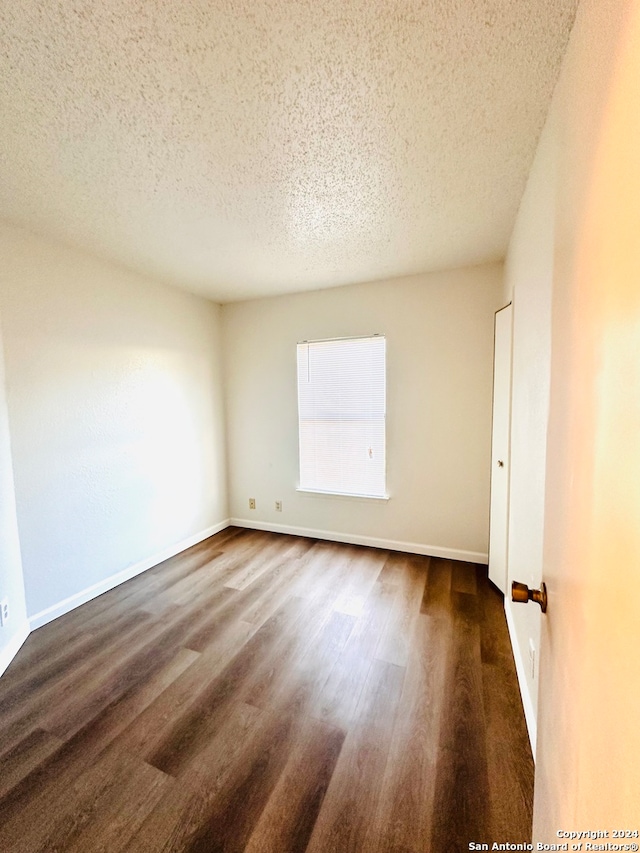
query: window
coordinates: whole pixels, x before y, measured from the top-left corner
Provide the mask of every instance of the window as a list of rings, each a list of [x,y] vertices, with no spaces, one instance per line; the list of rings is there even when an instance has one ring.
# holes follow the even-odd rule
[[[304,342],[297,346],[300,479],[300,490],[380,498],[386,497],[385,476],[386,346],[385,336],[378,335],[371,337]]]

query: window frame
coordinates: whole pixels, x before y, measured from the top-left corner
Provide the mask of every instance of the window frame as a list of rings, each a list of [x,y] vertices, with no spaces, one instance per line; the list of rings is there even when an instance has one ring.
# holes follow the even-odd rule
[[[296,491],[302,495],[324,498],[336,498],[344,500],[369,501],[389,501],[387,478],[387,343],[386,335],[378,333],[364,335],[327,338],[299,341],[296,346],[296,380],[298,435],[298,480]],[[383,395],[382,430],[384,461],[382,476],[383,491],[378,494],[315,488],[302,484],[302,441],[301,428],[303,420],[301,416],[300,375],[300,347],[321,344],[335,344],[374,339],[381,339],[383,343]]]

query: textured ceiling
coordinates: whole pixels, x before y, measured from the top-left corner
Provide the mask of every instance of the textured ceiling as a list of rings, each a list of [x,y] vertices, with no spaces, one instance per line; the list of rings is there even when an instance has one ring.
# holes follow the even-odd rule
[[[364,281],[498,259],[504,255],[578,0],[181,0],[0,0],[0,216],[153,276],[222,301]]]

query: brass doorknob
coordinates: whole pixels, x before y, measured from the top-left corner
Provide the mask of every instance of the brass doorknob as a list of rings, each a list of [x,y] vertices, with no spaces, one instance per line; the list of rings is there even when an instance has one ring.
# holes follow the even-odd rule
[[[526,603],[530,600],[537,602],[540,606],[543,613],[546,613],[547,607],[547,595],[546,584],[542,581],[540,589],[531,589],[525,584],[514,581],[512,583],[512,601],[522,603]]]

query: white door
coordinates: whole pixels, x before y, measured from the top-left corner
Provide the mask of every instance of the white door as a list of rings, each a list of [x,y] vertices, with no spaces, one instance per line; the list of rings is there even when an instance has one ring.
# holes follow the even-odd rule
[[[552,309],[551,378],[547,453],[544,552],[544,576],[549,596],[548,612],[542,619],[537,759],[533,833],[535,842],[558,843],[558,830],[593,829],[609,834],[592,843],[592,849],[632,849],[640,843],[640,527],[640,160],[640,0],[607,1],[606,27],[600,3],[582,3],[571,38],[569,81],[580,86],[579,93],[560,79],[563,111],[553,125],[559,134],[554,143],[561,153],[554,191],[558,204]],[[606,74],[594,61],[595,56],[608,57]]]
[[[491,494],[490,513],[489,566],[489,578],[502,592],[506,593],[507,583],[507,556],[508,534],[510,442],[511,396],[512,351],[512,307],[510,303],[495,314],[494,375],[493,404]]]

